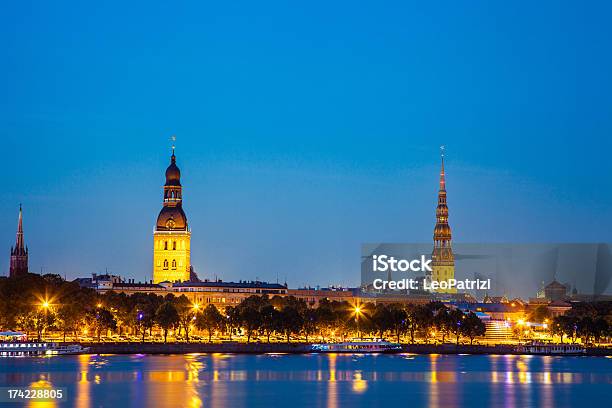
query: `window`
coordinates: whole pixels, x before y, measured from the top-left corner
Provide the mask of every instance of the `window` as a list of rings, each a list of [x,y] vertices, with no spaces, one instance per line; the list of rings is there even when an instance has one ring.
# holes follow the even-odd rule
[[[164,269],[168,269],[168,260],[164,260],[164,261],[163,265]]]
[[[168,241],[164,241],[164,250],[168,250]]]
[[[177,248],[177,242],[175,241],[173,241],[173,250],[176,250]]]
[[[172,260],[172,268],[175,269],[176,269],[177,263],[176,265],[176,260]]]

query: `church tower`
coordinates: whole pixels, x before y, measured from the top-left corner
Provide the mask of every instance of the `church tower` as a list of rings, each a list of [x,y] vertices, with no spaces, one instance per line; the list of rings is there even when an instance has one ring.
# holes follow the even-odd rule
[[[164,187],[163,206],[157,219],[154,236],[153,282],[158,283],[166,281],[172,282],[181,281],[188,281],[190,277],[190,237],[191,233],[188,227],[187,218],[182,207],[182,188],[180,180],[180,170],[176,164],[175,149],[173,145],[172,149],[171,162],[165,173],[166,181]]]
[[[10,265],[9,274],[10,277],[16,277],[28,273],[28,249],[24,243],[23,222],[22,209],[20,204],[16,239],[16,243],[15,247],[11,247]]]
[[[434,247],[432,255],[432,281],[440,281],[454,279],[454,257],[451,245],[451,229],[448,222],[448,216],[447,197],[445,181],[444,156],[444,146],[441,149],[441,166],[439,186],[438,201],[436,212],[436,223],[433,236],[434,242]],[[444,290],[440,289],[436,292],[443,293],[456,293],[456,288]]]

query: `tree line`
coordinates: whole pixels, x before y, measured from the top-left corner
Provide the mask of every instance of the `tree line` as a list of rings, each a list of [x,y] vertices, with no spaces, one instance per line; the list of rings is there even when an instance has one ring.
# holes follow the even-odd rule
[[[111,292],[99,296],[93,289],[81,288],[76,282],[67,282],[57,275],[42,275],[29,274],[18,278],[0,279],[0,328],[11,330],[21,330],[41,338],[43,333],[60,332],[65,340],[67,335],[79,339],[86,330],[89,337],[100,339],[109,331],[120,336],[125,334],[138,335],[143,342],[155,332],[160,332],[166,342],[170,331],[174,332],[176,337],[188,341],[194,329],[206,333],[210,342],[215,333],[222,334],[230,340],[238,334],[244,335],[248,343],[255,337],[269,342],[272,336],[282,337],[286,342],[302,337],[307,342],[315,337],[321,341],[369,336],[394,339],[399,342],[404,337],[413,343],[417,337],[428,339],[434,333],[444,340],[452,337],[457,342],[463,337],[471,339],[484,335],[485,326],[476,315],[449,308],[438,301],[424,305],[402,304],[378,304],[366,303],[358,306],[343,302],[322,300],[316,309],[308,306],[306,302],[291,296],[283,297],[252,296],[244,299],[239,305],[226,307],[222,312],[213,305],[195,305],[185,296],[166,295],[162,296],[151,293],[128,294]]]
[[[560,336],[562,344],[566,338],[574,344],[579,337],[583,343],[588,344],[594,342],[598,343],[605,339],[612,337],[612,302],[594,302],[590,303],[577,303],[569,310],[564,314],[553,318],[550,328],[552,334]]]
[[[174,338],[189,341],[194,331],[205,333],[210,342],[214,336],[232,340],[237,335],[243,335],[249,343],[254,337],[262,341],[281,340],[289,342],[298,339],[322,341],[369,337],[393,339],[397,342],[438,339],[458,342],[463,338],[471,341],[485,334],[485,325],[474,313],[461,311],[439,302],[423,304],[383,304],[366,303],[358,305],[322,299],[316,308],[311,307],[304,301],[291,296],[283,297],[252,296],[244,299],[240,304],[219,310],[213,305],[195,305],[186,296],[169,294],[162,296],[151,293],[126,294],[111,292],[101,295],[92,289],[82,288],[75,282],[67,282],[57,275],[28,274],[17,278],[0,278],[0,330],[21,330],[40,339],[44,333],[52,332],[78,339],[84,336],[100,339],[110,332],[116,335],[138,336],[142,342],[159,333],[166,342],[171,331]],[[529,314],[529,322],[547,322],[551,333],[573,342],[580,338],[586,343],[611,337],[612,302],[590,303],[577,303],[564,315],[553,318],[545,307],[538,307]]]

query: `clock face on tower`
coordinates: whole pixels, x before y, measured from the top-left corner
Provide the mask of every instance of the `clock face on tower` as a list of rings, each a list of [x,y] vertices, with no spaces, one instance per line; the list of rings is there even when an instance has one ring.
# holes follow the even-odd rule
[[[170,229],[174,228],[175,224],[174,220],[171,218],[166,222],[166,226],[169,230]]]

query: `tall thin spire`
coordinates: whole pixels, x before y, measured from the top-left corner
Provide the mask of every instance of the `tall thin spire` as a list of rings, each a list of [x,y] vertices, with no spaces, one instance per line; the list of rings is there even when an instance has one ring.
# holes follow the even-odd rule
[[[444,157],[444,146],[441,146],[441,165],[439,186],[438,199],[438,204],[436,210],[436,224],[434,230],[434,243],[436,248],[443,248],[447,247],[450,248],[451,242],[451,229],[448,222],[448,217],[447,196],[445,180]]]
[[[444,159],[444,153],[445,147],[443,144],[440,148],[441,152],[441,162],[440,181],[440,191],[446,191],[445,186],[445,178]]]
[[[452,238],[451,229],[448,220],[449,213],[447,205],[447,196],[445,180],[444,155],[445,147],[441,145],[441,165],[439,187],[437,208],[436,209],[436,222],[433,236],[434,242],[434,246],[432,254],[432,270],[431,277],[433,281],[440,281],[454,279],[454,257],[451,242]],[[435,290],[438,292],[447,293],[457,293],[455,288]]]
[[[16,237],[16,245],[15,249],[19,250],[24,249],[23,228],[23,226],[22,205],[20,204],[19,208],[18,225]]]
[[[15,247],[11,249],[9,276],[13,277],[25,274],[28,272],[28,249],[24,243],[23,220],[22,207],[20,203],[19,211],[17,232],[16,235],[16,242]]]

